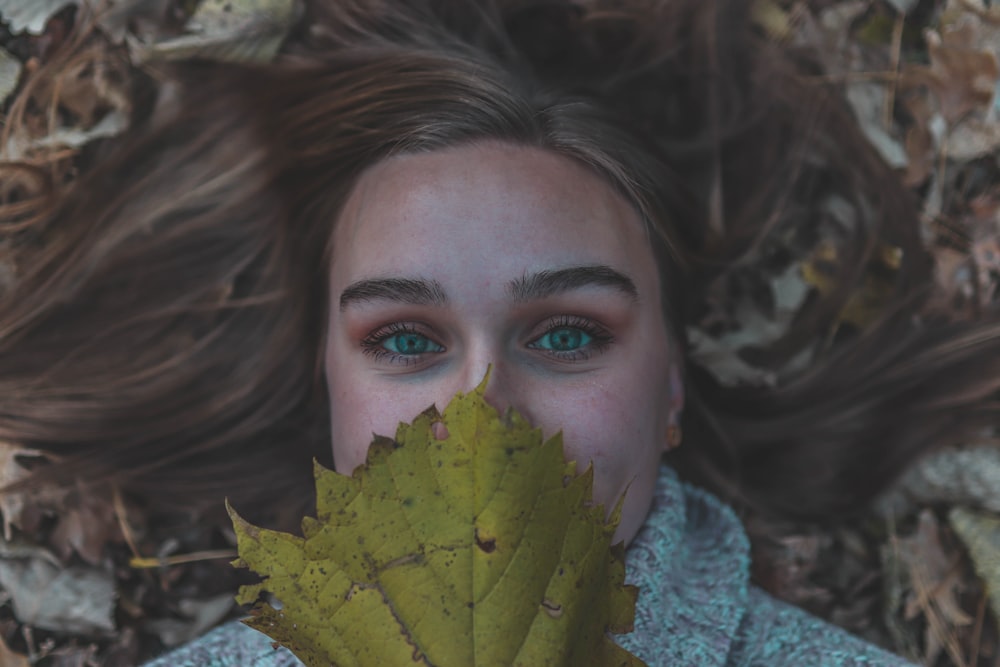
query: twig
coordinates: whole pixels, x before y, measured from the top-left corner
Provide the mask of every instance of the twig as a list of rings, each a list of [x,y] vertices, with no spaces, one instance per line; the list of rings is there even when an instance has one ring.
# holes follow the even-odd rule
[[[953,662],[960,667],[967,667],[972,664],[965,661],[959,644],[954,634],[948,631],[947,623],[942,618],[936,601],[933,596],[936,590],[928,589],[923,568],[915,568],[911,571],[914,575],[913,582],[917,597],[916,604],[923,612],[932,632],[943,645]],[[935,589],[939,588],[945,582],[939,582]]]
[[[130,524],[128,523],[127,510],[122,499],[119,486],[114,483],[112,500],[116,518],[124,539],[132,554],[133,559],[140,559],[140,553],[137,547]]]
[[[981,636],[985,617],[985,613],[988,596],[988,592],[984,591],[980,598],[980,602],[977,609],[972,641],[972,655],[969,663],[974,667],[978,664],[979,660]]]
[[[904,13],[898,12],[893,30],[891,49],[891,70],[894,75],[893,79],[888,82],[885,93],[885,102],[883,110],[883,126],[887,131],[891,130],[898,78],[898,72],[901,54],[901,47],[905,18]]]
[[[227,558],[231,559],[237,557],[238,553],[235,550],[228,549],[224,550],[211,550],[173,556],[169,556],[160,558],[155,557],[151,558],[137,557],[131,559],[129,563],[130,567],[137,569],[150,569],[173,566],[195,562]]]
[[[886,71],[858,71],[856,72],[845,72],[806,76],[801,76],[800,79],[807,82],[828,83],[868,82],[869,81],[890,83],[894,84],[898,82],[901,76],[898,72]]]

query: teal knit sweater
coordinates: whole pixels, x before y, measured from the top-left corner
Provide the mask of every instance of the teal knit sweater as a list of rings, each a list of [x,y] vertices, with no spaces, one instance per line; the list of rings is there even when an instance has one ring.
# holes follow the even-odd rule
[[[740,522],[732,511],[708,493],[680,482],[672,468],[662,467],[651,513],[627,552],[627,579],[640,588],[634,632],[617,638],[620,644],[653,667],[680,666],[705,667],[858,667],[862,666],[903,667],[912,664],[873,646],[790,605],[779,602],[749,583],[749,542]],[[286,649],[273,649],[269,638],[238,623],[231,623],[151,663],[146,667],[292,667],[302,664]]]

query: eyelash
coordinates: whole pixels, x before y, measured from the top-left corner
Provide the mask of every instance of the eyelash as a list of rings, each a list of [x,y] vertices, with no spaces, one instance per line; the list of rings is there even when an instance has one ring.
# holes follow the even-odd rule
[[[544,352],[549,356],[562,361],[583,361],[603,352],[614,342],[614,338],[607,329],[592,320],[579,316],[563,315],[549,319],[544,325],[544,330],[528,344],[530,349],[539,350],[543,349],[531,346],[547,334],[562,328],[578,329],[592,339],[585,348],[569,351],[552,350]],[[393,322],[370,332],[361,342],[362,352],[377,361],[386,360],[392,363],[404,365],[414,365],[423,359],[423,355],[402,355],[386,349],[383,345],[392,336],[403,333],[425,336],[425,334],[412,324],[407,322]]]
[[[562,328],[570,328],[577,329],[588,335],[592,339],[585,347],[570,351],[545,351],[549,356],[564,361],[583,361],[603,352],[614,342],[614,338],[608,330],[592,320],[581,316],[563,315],[552,318],[545,323],[543,332],[532,340],[529,347],[547,334]],[[537,347],[531,349],[542,349]]]
[[[383,343],[394,335],[405,333],[424,336],[425,334],[409,323],[403,322],[393,322],[377,329],[368,334],[361,342],[362,352],[377,361],[386,359],[391,363],[406,365],[413,365],[422,358],[415,355],[404,355],[393,352],[384,348]]]

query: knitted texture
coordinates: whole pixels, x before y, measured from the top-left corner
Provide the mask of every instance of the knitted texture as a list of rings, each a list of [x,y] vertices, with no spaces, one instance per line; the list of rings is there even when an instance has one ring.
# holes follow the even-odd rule
[[[653,667],[804,667],[913,667],[911,663],[867,643],[796,608],[776,600],[749,584],[750,549],[748,539],[735,513],[710,494],[680,482],[673,470],[663,465],[648,519],[626,553],[627,580],[640,587],[634,632],[617,638],[620,644]],[[239,623],[230,623],[149,664],[145,667],[290,667],[302,664],[285,648],[274,649],[269,638]]]

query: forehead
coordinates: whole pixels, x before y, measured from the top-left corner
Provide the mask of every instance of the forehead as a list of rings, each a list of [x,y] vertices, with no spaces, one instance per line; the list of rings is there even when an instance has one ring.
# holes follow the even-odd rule
[[[650,271],[655,282],[655,263],[644,226],[636,210],[590,169],[569,158],[540,149],[492,142],[389,158],[366,171],[355,186],[335,226],[332,269],[334,282],[391,274],[425,275],[432,270],[437,274],[483,275],[492,271],[505,280],[521,272],[543,270],[563,265],[604,264],[632,273]]]

